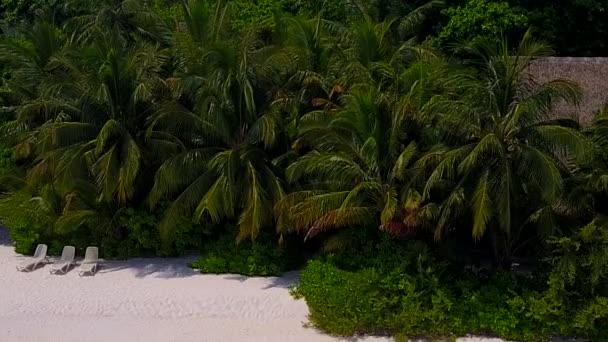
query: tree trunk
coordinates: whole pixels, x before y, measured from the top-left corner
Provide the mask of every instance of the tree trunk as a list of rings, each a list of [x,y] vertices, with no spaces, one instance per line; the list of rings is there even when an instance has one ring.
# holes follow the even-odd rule
[[[491,234],[491,238],[493,251],[493,266],[495,270],[500,269],[510,271],[511,267],[511,255],[507,235],[499,231],[493,230]]]

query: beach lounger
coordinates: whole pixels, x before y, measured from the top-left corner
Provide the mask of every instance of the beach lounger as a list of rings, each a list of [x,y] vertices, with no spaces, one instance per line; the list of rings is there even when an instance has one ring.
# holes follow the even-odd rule
[[[18,271],[30,271],[35,270],[40,263],[44,263],[46,260],[47,249],[47,245],[43,244],[39,244],[36,249],[33,257],[28,259],[16,267]]]
[[[75,251],[75,247],[71,246],[64,246],[61,257],[57,262],[53,264],[50,270],[51,274],[61,273],[65,274],[69,270],[72,265],[74,261]]]
[[[98,247],[87,247],[85,254],[85,258],[82,262],[79,271],[79,275],[82,276],[88,274],[93,275],[96,273],[98,262]]]

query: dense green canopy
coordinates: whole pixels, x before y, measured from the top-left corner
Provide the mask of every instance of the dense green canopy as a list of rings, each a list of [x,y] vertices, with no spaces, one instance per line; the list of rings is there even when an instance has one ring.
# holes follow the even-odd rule
[[[431,1],[421,0],[248,0],[230,0],[232,13],[229,28],[239,31],[255,28],[268,30],[274,27],[273,17],[277,13],[299,14],[309,17],[318,15],[327,20],[343,23],[348,23],[360,20],[367,16],[379,21],[398,19],[413,13],[421,20],[417,37],[421,41],[426,40],[445,49],[453,43],[478,37],[497,37],[502,33],[513,37],[531,27],[537,37],[544,39],[554,47],[558,56],[608,56],[608,23],[605,19],[608,5],[604,0],[438,0]],[[143,19],[148,15],[140,13],[141,4],[147,4],[152,11],[168,22],[174,23],[180,20],[181,0],[100,1],[86,0],[1,0],[0,5],[0,30],[10,31],[16,22],[33,21],[38,10],[42,9],[53,14],[55,20],[62,22],[78,14],[91,13],[90,9],[100,9],[92,16],[98,21],[114,22],[118,26],[129,29],[129,16]],[[163,31],[145,24],[145,28],[139,34],[160,35]],[[215,0],[203,0],[203,7],[210,9],[214,8]],[[362,15],[361,8],[366,14]]]
[[[473,0],[464,5],[439,2],[349,1],[342,13],[336,2],[259,1],[256,6],[239,1],[188,0],[182,3],[126,0],[74,0],[59,4],[35,2],[30,9],[5,0],[2,6],[9,9],[0,39],[0,220],[9,227],[18,252],[30,253],[37,243],[49,243],[53,251],[68,243],[79,248],[96,244],[106,256],[173,255],[200,247],[213,238],[252,246],[254,257],[235,247],[209,248],[218,257],[201,261],[198,267],[215,272],[230,264],[248,274],[279,272],[288,261],[273,265],[257,261],[285,257],[283,246],[295,254],[364,250],[379,257],[352,256],[349,261],[372,267],[371,278],[399,293],[388,301],[404,296],[404,284],[393,281],[406,265],[425,283],[440,283],[419,244],[424,241],[453,267],[472,260],[491,259],[494,269],[510,270],[515,259],[549,262],[553,269],[539,277],[551,286],[539,299],[526,297],[528,308],[551,334],[572,308],[579,320],[560,331],[573,334],[591,328],[598,337],[607,312],[608,245],[606,241],[608,186],[608,110],[600,110],[592,127],[581,128],[576,120],[556,116],[554,108],[564,101],[575,108],[583,99],[578,85],[564,79],[538,83],[527,71],[532,59],[554,53],[540,36],[556,41],[549,31],[525,30],[540,17],[526,16],[519,7]],[[469,296],[460,284],[461,293],[439,287],[431,302]],[[374,269],[401,257],[410,258],[386,278]],[[589,44],[589,53],[604,53],[605,45]],[[476,301],[471,295],[460,314],[464,317]],[[499,15],[505,27],[484,24]],[[370,236],[389,238],[379,243],[365,241]],[[326,270],[318,264],[311,270],[322,275]],[[558,43],[561,54],[572,50]],[[241,258],[226,264],[220,258]],[[315,298],[322,309],[326,298]],[[346,277],[331,266],[327,271]],[[526,8],[527,2],[509,2]]]
[[[576,104],[581,95],[577,85],[558,79],[539,85],[525,73],[530,60],[552,52],[528,31],[518,43],[478,37],[457,47],[460,60],[447,57],[439,50],[415,43],[424,20],[442,3],[429,2],[399,17],[378,21],[379,15],[362,6],[356,7],[360,19],[343,22],[276,12],[271,25],[235,31],[230,18],[236,6],[231,2],[188,1],[168,20],[142,1],[106,1],[88,9],[81,2],[66,3],[62,11],[73,15],[60,20],[41,11],[29,30],[6,32],[0,45],[0,58],[7,69],[1,92],[7,122],[2,125],[5,146],[12,147],[18,167],[5,177],[13,190],[35,198],[44,192],[54,193],[56,216],[42,234],[51,236],[65,230],[98,230],[100,220],[116,235],[116,214],[127,208],[153,212],[160,217],[160,238],[166,246],[176,241],[175,222],[185,220],[206,225],[236,224],[239,240],[254,240],[262,231],[307,237],[339,233],[342,227],[378,228],[396,235],[433,236],[436,241],[466,232],[474,242],[487,235],[493,243],[495,257],[505,262],[520,243],[538,241],[565,228],[555,221],[560,215],[576,222],[592,216],[593,208],[583,208],[564,198],[564,187],[602,175],[582,176],[594,154],[594,142],[571,121],[553,118],[552,108],[559,100]],[[601,120],[594,132],[601,132]]]

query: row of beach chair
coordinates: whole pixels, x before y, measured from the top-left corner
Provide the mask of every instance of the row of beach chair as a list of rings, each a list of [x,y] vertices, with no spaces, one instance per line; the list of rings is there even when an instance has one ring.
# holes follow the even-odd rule
[[[62,254],[59,260],[51,265],[50,274],[64,274],[68,272],[73,265],[75,265],[74,261],[75,255],[75,247],[71,246],[65,246],[63,249]],[[36,249],[33,257],[25,261],[17,266],[17,270],[27,272],[35,270],[40,264],[44,264],[48,262],[47,253],[48,247],[44,244],[39,244]],[[87,275],[94,275],[97,270],[99,261],[98,256],[98,247],[87,247],[84,260],[82,261],[78,272],[80,276]]]

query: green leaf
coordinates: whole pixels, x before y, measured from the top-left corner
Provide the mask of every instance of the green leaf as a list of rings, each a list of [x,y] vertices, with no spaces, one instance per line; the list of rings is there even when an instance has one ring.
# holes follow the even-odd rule
[[[489,176],[488,172],[485,172],[478,182],[472,198],[473,220],[473,227],[472,234],[475,239],[480,239],[483,235],[487,228],[487,226],[493,216],[492,203],[490,196],[490,191]]]

